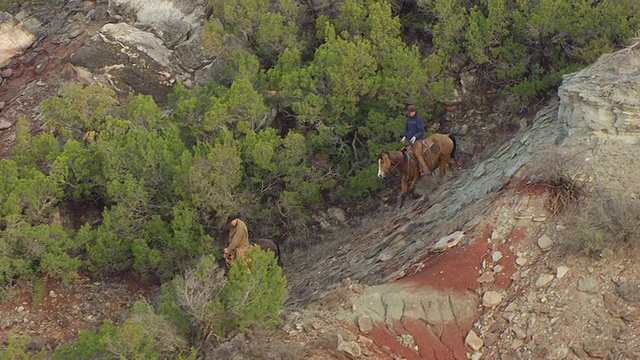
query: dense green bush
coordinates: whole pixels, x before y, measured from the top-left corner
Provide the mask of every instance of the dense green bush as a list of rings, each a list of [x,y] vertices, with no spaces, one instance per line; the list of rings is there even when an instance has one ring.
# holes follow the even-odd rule
[[[43,119],[50,127],[70,138],[82,141],[89,131],[103,132],[111,127],[116,120],[124,117],[123,108],[118,103],[114,90],[97,85],[84,86],[79,83],[70,83],[61,90],[59,96],[43,101],[41,105],[42,109]]]
[[[165,296],[161,309],[166,314],[171,314],[172,321],[185,333],[196,333],[201,348],[207,347],[215,340],[220,340],[238,331],[243,331],[252,325],[261,324],[272,326],[279,325],[278,312],[283,303],[286,280],[272,252],[264,251],[256,246],[247,253],[246,257],[233,263],[226,279],[224,271],[213,256],[204,256],[196,266],[188,269],[174,279],[170,289],[165,289]],[[191,323],[196,325],[196,329],[190,328],[185,320],[185,313],[193,319]]]
[[[0,287],[11,283],[17,279],[29,279],[35,276],[50,276],[61,279],[66,282],[77,278],[77,272],[82,265],[80,259],[71,255],[77,252],[81,246],[76,243],[70,231],[57,224],[47,224],[31,225],[20,218],[18,213],[2,218],[4,230],[0,231]]]
[[[629,0],[588,1],[543,0],[537,1],[476,0],[472,1],[460,0],[418,1],[417,21],[424,21],[424,29],[433,29],[433,44],[435,48],[444,50],[451,59],[457,58],[456,63],[465,65],[454,67],[456,72],[472,71],[481,76],[480,82],[493,87],[496,83],[515,108],[524,107],[532,100],[542,98],[554,92],[563,74],[572,72],[595,61],[599,56],[626,45],[640,26],[640,2]]]
[[[222,328],[227,332],[237,329],[241,331],[258,321],[273,325],[280,325],[280,320],[278,313],[283,303],[286,284],[286,280],[272,252],[262,250],[255,245],[245,256],[246,260],[244,258],[232,263],[228,276],[228,281],[222,289],[219,296],[223,310]]]
[[[165,287],[161,310],[168,315],[173,323],[184,333],[193,335],[200,348],[207,347],[212,341],[225,337],[222,327],[223,307],[219,295],[227,283],[224,273],[224,269],[220,268],[215,257],[208,255],[202,257],[195,266],[189,268],[172,280],[169,287]],[[187,323],[185,318],[190,319]],[[186,324],[193,324],[193,327]]]

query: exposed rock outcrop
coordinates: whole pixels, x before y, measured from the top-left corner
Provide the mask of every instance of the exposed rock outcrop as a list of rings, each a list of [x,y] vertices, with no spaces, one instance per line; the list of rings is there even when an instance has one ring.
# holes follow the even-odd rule
[[[578,72],[564,76],[562,84],[558,92],[561,102],[559,114],[570,136],[601,135],[619,135],[638,136],[640,132],[640,89],[638,83],[640,76],[640,43],[612,54],[603,55],[597,62]]]
[[[4,12],[0,12],[0,69],[8,64],[11,59],[20,54],[35,42],[35,36],[15,18],[11,14]]]
[[[104,25],[97,35],[93,36],[86,46],[75,52],[70,59],[73,65],[88,70],[95,81],[113,88],[124,94],[131,93],[152,95],[157,103],[162,104],[166,103],[166,97],[171,90],[178,68],[170,50],[166,47],[160,39],[151,33],[140,30],[126,23]]]

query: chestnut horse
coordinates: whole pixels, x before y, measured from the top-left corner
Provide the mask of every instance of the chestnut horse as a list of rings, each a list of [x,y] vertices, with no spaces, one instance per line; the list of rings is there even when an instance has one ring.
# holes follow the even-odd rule
[[[392,171],[397,168],[401,176],[401,193],[398,197],[398,208],[401,208],[408,192],[413,194],[416,184],[421,177],[419,166],[417,162],[409,157],[406,150],[402,151],[390,151],[379,154],[378,161],[378,177],[383,178]]]
[[[447,165],[449,165],[451,171],[455,171],[455,167],[456,163],[454,158],[456,149],[456,138],[451,134],[444,134],[436,133],[425,139],[416,141],[409,149],[411,153],[419,162],[422,175],[433,172],[439,165],[441,176],[445,175]]]
[[[425,139],[416,141],[412,146],[401,151],[391,151],[381,153],[378,158],[378,177],[383,178],[390,172],[397,167],[401,177],[401,187],[402,191],[398,198],[398,207],[401,208],[408,192],[413,194],[417,182],[419,181],[424,173],[430,173],[439,166],[441,175],[445,175],[446,167],[448,164],[453,172],[455,169],[455,160],[456,142],[455,137],[451,134],[442,134],[436,133]]]
[[[277,261],[277,265],[281,267],[283,266],[281,259],[281,254],[279,246],[274,242],[268,239],[260,239],[256,241],[254,245],[258,245],[264,251],[272,251]],[[238,252],[234,251],[225,255],[225,262],[228,268],[231,266],[231,262],[237,258]]]

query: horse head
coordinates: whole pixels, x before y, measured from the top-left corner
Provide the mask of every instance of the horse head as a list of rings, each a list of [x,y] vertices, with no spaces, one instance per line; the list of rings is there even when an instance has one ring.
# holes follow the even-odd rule
[[[379,155],[378,160],[378,177],[380,178],[384,178],[387,174],[391,170],[393,165],[392,164],[389,153],[388,152],[384,152]]]
[[[401,207],[408,192],[413,193],[416,184],[420,177],[420,173],[418,164],[409,158],[408,150],[403,148],[401,151],[391,151],[380,153],[378,159],[378,177],[382,178],[384,177],[395,169],[400,173],[402,193],[399,196],[399,207]]]

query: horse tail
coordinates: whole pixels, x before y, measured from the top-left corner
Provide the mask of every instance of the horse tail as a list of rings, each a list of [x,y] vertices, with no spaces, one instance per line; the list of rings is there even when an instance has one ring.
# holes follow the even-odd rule
[[[281,260],[281,251],[279,245],[275,242],[274,242],[276,249],[276,253],[277,265],[281,267],[282,269],[283,265],[283,264]]]
[[[453,148],[450,155],[451,158],[455,158],[455,156],[457,148],[457,141],[455,135],[452,133],[450,133],[449,136],[453,142]]]

